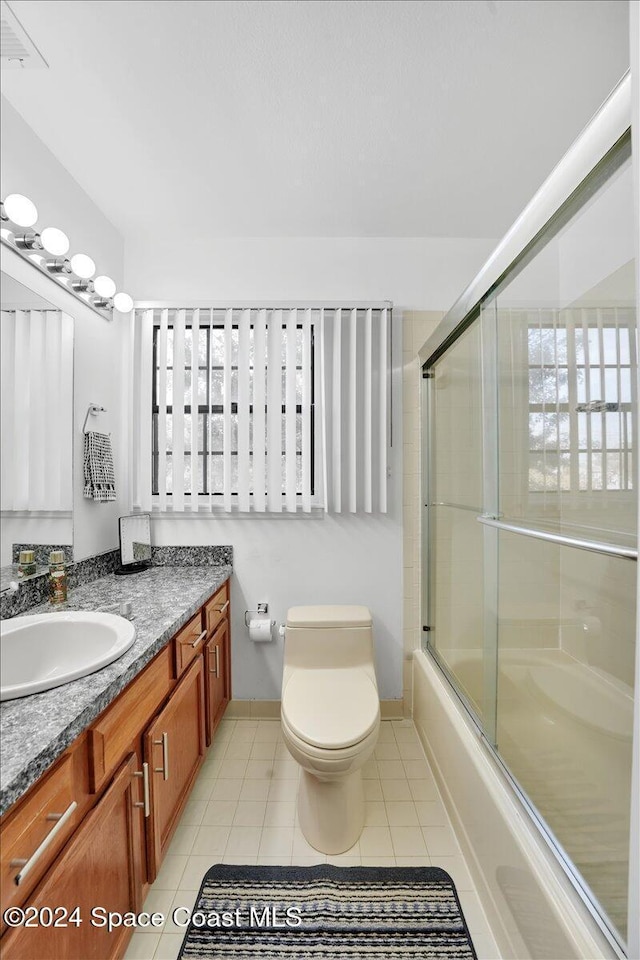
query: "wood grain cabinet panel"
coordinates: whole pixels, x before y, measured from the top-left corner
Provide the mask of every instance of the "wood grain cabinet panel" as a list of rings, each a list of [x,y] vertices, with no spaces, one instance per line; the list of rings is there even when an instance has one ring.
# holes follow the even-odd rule
[[[214,595],[205,605],[205,626],[208,634],[211,635],[217,628],[223,618],[230,619],[230,608],[229,585],[228,580]]]
[[[77,825],[77,801],[73,773],[73,757],[67,753],[36,786],[14,816],[10,816],[3,823],[0,836],[1,890],[2,914],[9,905],[20,903],[24,900],[25,892],[33,888],[52,862]]]
[[[77,907],[81,925],[20,927],[8,931],[2,940],[2,960],[109,960],[122,956],[132,931],[123,927],[110,932],[106,928],[91,923],[92,911],[97,908],[122,914],[141,910],[141,893],[140,832],[142,828],[143,810],[136,805],[140,800],[140,782],[134,775],[139,768],[138,758],[134,753],[123,763],[102,799],[86,817],[43,881],[29,900],[29,905],[39,912],[51,908],[62,908],[70,914]]]
[[[202,625],[202,615],[200,610],[178,633],[175,638],[176,677],[180,677],[186,669],[201,653],[206,635],[206,631]]]
[[[171,646],[167,645],[107,709],[89,730],[90,758],[90,781],[93,791],[99,790],[116,768],[153,715],[166,698],[174,685]]]
[[[211,744],[215,730],[228,704],[230,695],[229,629],[229,623],[225,618],[220,624],[212,637],[208,638],[205,648],[205,693],[207,745]]]
[[[205,754],[204,690],[202,657],[198,657],[191,665],[178,683],[166,705],[147,730],[143,738],[144,759],[149,765],[151,785],[151,814],[147,819],[147,833],[148,875],[150,882],[154,880]]]

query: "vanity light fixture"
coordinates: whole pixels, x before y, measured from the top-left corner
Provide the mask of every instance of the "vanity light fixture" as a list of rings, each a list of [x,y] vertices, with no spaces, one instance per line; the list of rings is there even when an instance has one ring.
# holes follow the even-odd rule
[[[96,267],[94,261],[86,254],[79,253],[71,257],[71,267],[73,272],[79,277],[84,280],[90,279],[95,273]]]
[[[93,294],[94,286],[91,280],[86,278],[76,279],[71,281],[71,288],[77,293]]]
[[[55,227],[46,227],[39,232],[29,229],[34,227],[38,219],[38,212],[35,205],[29,198],[19,194],[10,194],[0,203],[1,237],[2,242],[18,253],[37,268],[64,286],[67,290],[107,319],[112,319],[113,310],[128,314],[133,308],[133,300],[127,293],[116,291],[116,284],[109,276],[101,275],[93,279],[96,269],[95,262],[86,253],[73,254],[69,260],[66,256],[70,247],[69,239],[63,231]],[[41,255],[39,251],[44,251],[49,257]]]
[[[41,236],[38,233],[32,232],[26,234],[14,236],[14,242],[21,250],[43,250],[44,246],[41,240]]]
[[[23,250],[39,251],[43,250],[55,257],[64,256],[69,249],[69,241],[65,234],[60,230],[54,227],[47,227],[39,234],[35,232],[31,232],[23,235],[14,235],[13,240],[16,246]]]
[[[47,227],[40,233],[40,239],[44,250],[53,256],[57,257],[66,255],[69,249],[70,245],[69,239],[63,231],[55,227]]]
[[[128,313],[134,308],[133,299],[126,293],[120,292],[115,294],[113,301],[115,309],[122,313]]]
[[[94,283],[94,287],[97,294],[104,299],[109,299],[113,297],[116,292],[116,284],[110,277],[102,275],[95,278]]]
[[[73,273],[70,261],[67,259],[57,259],[46,260],[45,263],[47,269],[50,273],[60,275],[65,274],[67,275]]]
[[[93,284],[95,291],[98,296],[93,300],[94,305],[101,309],[107,309],[115,305],[113,298],[116,292],[116,284],[109,276],[102,275],[95,278]]]
[[[37,222],[38,216],[37,208],[30,199],[20,194],[9,194],[3,202],[2,219],[11,221],[18,226],[25,227],[31,227]]]

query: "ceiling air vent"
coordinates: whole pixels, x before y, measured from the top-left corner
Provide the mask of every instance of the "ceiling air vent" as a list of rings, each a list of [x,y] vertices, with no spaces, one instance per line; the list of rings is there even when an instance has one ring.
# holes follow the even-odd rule
[[[48,68],[48,65],[5,0],[1,2],[1,63],[2,69],[23,69]]]

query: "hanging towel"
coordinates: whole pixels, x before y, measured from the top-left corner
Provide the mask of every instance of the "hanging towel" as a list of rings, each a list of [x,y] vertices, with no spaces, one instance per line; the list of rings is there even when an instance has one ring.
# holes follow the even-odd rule
[[[84,497],[100,502],[112,501],[116,500],[115,480],[111,440],[109,435],[95,432],[86,432],[84,436]]]

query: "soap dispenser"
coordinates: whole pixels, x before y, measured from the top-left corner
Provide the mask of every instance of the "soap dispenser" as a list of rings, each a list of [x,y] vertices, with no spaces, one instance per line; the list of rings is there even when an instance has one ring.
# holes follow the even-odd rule
[[[63,550],[55,550],[50,553],[49,560],[49,600],[52,605],[57,606],[64,604],[67,600],[67,576],[65,564],[65,555]]]

